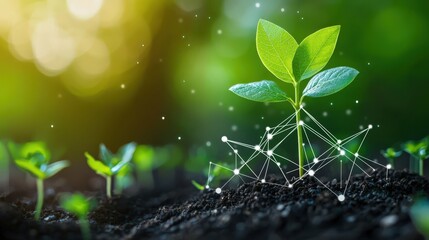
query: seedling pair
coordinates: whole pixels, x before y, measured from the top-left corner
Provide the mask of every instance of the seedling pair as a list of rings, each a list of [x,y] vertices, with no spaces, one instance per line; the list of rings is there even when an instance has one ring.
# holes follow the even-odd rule
[[[257,51],[262,62],[267,69],[276,77],[285,83],[292,84],[294,91],[294,99],[285,93],[275,82],[266,80],[245,84],[238,84],[231,87],[230,90],[241,97],[251,100],[261,102],[289,102],[295,110],[296,116],[298,150],[299,170],[299,176],[303,175],[304,154],[303,145],[302,128],[300,110],[304,97],[322,97],[330,95],[341,90],[351,83],[358,74],[358,71],[349,67],[338,67],[326,70],[319,73],[326,65],[333,54],[340,31],[340,26],[335,26],[324,28],[306,37],[299,45],[296,41],[286,30],[268,21],[260,19],[258,24],[256,36],[256,43]],[[301,89],[304,85],[304,81],[311,78],[303,91]]]
[[[100,145],[100,156],[101,160],[97,160],[86,151],[85,155],[87,159],[87,163],[91,169],[92,169],[98,174],[102,176],[106,179],[106,194],[108,198],[111,198],[112,181],[112,177],[118,174],[122,168],[126,166],[132,159],[134,152],[136,148],[136,143],[132,142],[121,147],[115,155],[103,144]]]
[[[49,164],[50,157],[50,153],[46,146],[43,142],[30,142],[25,144],[19,145],[13,143],[9,143],[9,149],[14,159],[17,166],[21,169],[29,173],[36,178],[37,182],[37,201],[35,213],[35,219],[40,221],[40,217],[43,204],[44,196],[44,180],[51,177],[56,174],[64,168],[69,166],[69,162],[65,160]]]

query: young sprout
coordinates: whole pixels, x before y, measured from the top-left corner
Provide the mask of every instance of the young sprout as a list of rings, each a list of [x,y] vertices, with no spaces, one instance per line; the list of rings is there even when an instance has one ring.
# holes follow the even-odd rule
[[[37,202],[35,212],[35,219],[39,222],[43,204],[44,196],[44,180],[51,177],[56,174],[63,169],[69,166],[69,162],[65,160],[59,161],[49,164],[50,154],[46,147],[44,143],[38,142],[31,142],[26,144],[21,145],[17,145],[13,143],[9,143],[9,148],[11,152],[17,166],[21,169],[25,171],[35,177],[37,182]]]
[[[303,102],[304,97],[324,97],[335,93],[341,90],[351,83],[358,74],[358,71],[349,67],[338,67],[326,70],[319,73],[326,65],[334,52],[340,30],[340,25],[324,28],[306,37],[299,45],[296,41],[286,30],[268,21],[260,19],[258,23],[256,37],[256,43],[257,51],[262,62],[267,69],[275,76],[282,81],[292,85],[294,89],[294,98],[288,96],[275,82],[266,80],[245,84],[238,84],[231,87],[230,90],[239,96],[251,100],[261,102],[289,102],[295,110],[296,122],[299,170],[299,175],[303,176],[304,155],[302,129],[304,125],[300,124],[301,120],[300,110]],[[303,91],[302,89],[305,80],[311,78]]]
[[[131,161],[136,147],[136,143],[132,142],[121,147],[116,154],[112,154],[106,147],[104,144],[100,144],[100,155],[101,161],[96,159],[87,152],[86,151],[85,155],[87,159],[87,163],[91,169],[92,169],[98,174],[106,178],[106,194],[109,199],[113,195],[111,194],[112,182],[112,176],[114,176],[126,165]]]
[[[134,179],[132,173],[133,168],[131,165],[131,163],[129,163],[127,164],[119,170],[119,171],[115,176],[114,193],[117,194],[122,194],[122,191],[127,188],[134,184]]]
[[[427,143],[426,141],[422,141],[418,142],[408,141],[402,146],[404,151],[407,152],[410,156],[410,172],[419,173],[420,173],[420,164],[424,163],[419,159],[421,158],[419,154],[420,149],[424,148],[425,150],[427,147]]]
[[[387,148],[386,150],[382,150],[381,153],[388,161],[388,162],[391,166],[391,168],[395,169],[395,162],[394,160],[399,157],[402,153],[401,151],[395,151],[395,149],[393,148]]]
[[[412,221],[414,224],[417,230],[427,239],[429,239],[429,202],[426,198],[425,200],[421,199],[414,203],[410,210],[410,214]]]
[[[206,188],[205,187],[194,180],[191,181],[194,187],[199,190],[202,191]]]
[[[60,202],[60,206],[66,211],[74,215],[78,218],[83,238],[84,240],[89,240],[91,235],[90,232],[90,228],[87,216],[90,211],[96,206],[95,202],[87,198],[83,195],[79,193],[74,194],[68,194],[61,197]]]

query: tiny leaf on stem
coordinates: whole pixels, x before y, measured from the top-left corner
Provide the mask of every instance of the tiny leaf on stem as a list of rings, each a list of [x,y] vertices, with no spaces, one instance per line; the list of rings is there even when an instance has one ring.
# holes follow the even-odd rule
[[[277,85],[277,84],[272,81],[263,80],[263,81],[256,82],[245,84],[237,84],[231,87],[229,90],[241,97],[251,100],[261,102],[278,102],[287,101],[288,97],[287,98],[286,93],[281,90]]]
[[[341,90],[351,83],[359,73],[358,71],[352,68],[348,67],[339,67],[335,68],[329,69],[317,74],[311,79],[306,87],[303,92],[303,96],[316,97],[321,97],[333,94]]]
[[[332,55],[334,51],[339,34],[340,30],[340,26],[338,25],[321,29],[310,35],[303,40],[299,45],[296,51],[293,61],[293,70],[296,80],[299,81],[309,78],[318,72],[325,67]]]
[[[294,55],[298,45],[295,39],[284,29],[268,21],[262,19],[258,21],[256,40],[257,51],[262,62],[267,69],[278,78],[286,82],[293,83],[294,81],[292,63]]]
[[[91,169],[92,169],[98,174],[104,177],[112,176],[112,172],[111,169],[102,162],[98,160],[95,160],[89,153],[85,153],[85,155],[87,158],[87,162]]]

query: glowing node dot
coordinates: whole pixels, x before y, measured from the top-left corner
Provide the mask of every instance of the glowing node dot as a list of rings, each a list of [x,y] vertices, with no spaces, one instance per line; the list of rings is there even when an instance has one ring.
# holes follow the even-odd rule
[[[238,150],[236,149],[234,149],[234,153],[237,154],[238,152]]]
[[[165,117],[163,115],[161,119],[164,120],[165,120]]]
[[[261,182],[264,183],[267,181],[264,179],[262,179]]]
[[[292,188],[293,186],[294,185],[290,184],[289,183],[288,188]]]
[[[121,84],[120,88],[121,86],[121,89],[125,89],[126,85],[125,87],[125,84]]]
[[[178,140],[181,140],[181,137],[179,135]]]
[[[221,188],[216,188],[215,192],[218,194],[222,193],[221,192]]]
[[[319,161],[319,159],[318,158],[314,158],[313,161],[314,163],[318,163]]]
[[[355,157],[359,157],[359,153],[356,152],[354,155]]]
[[[359,103],[359,100],[354,101],[357,103],[355,104]]]
[[[283,8],[281,8],[281,12],[284,12],[286,10]]]
[[[374,126],[370,124],[369,126],[368,124],[368,129],[372,129],[373,127]]]
[[[222,30],[220,29],[218,29],[217,32],[218,35],[221,35],[222,34]]]
[[[273,155],[273,151],[272,150],[268,150],[267,153],[268,156],[272,156]]]
[[[205,188],[208,189],[209,189],[209,185],[206,185]]]
[[[275,163],[279,166],[280,166],[280,162]]]
[[[299,123],[300,126],[304,125],[304,121],[300,120]]]
[[[338,200],[341,202],[343,202],[345,200],[345,196],[341,194],[341,195],[338,196]]]
[[[221,139],[222,142],[227,142],[228,140],[229,139],[225,136],[224,135]]]
[[[309,176],[314,176],[315,173],[314,170],[309,170],[309,173],[308,171]]]
[[[387,164],[386,167],[387,169],[391,169],[392,167],[392,165],[391,164]]]
[[[49,126],[52,128],[54,128],[54,125],[52,124]]]
[[[344,156],[345,155],[345,151],[344,150],[340,150],[340,155]]]
[[[342,143],[342,140],[337,140],[337,143],[340,144]]]
[[[270,131],[272,129],[270,127],[266,127],[266,131]]]
[[[261,149],[259,145],[257,145],[253,148],[258,151]]]
[[[267,139],[269,140],[273,139],[273,135],[271,134],[267,134]]]
[[[239,173],[239,169],[234,169],[233,173],[234,171],[234,175],[238,175]]]
[[[256,4],[255,2],[255,7],[258,8],[260,7],[260,3],[258,1]]]

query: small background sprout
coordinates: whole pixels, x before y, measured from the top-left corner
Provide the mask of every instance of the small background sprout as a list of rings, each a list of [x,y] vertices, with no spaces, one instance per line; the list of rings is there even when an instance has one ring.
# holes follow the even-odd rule
[[[381,152],[383,156],[387,159],[388,162],[394,170],[395,167],[395,159],[399,157],[402,153],[401,151],[397,151],[393,148],[387,148],[386,150],[382,150]]]
[[[60,204],[63,209],[68,212],[74,215],[78,218],[83,238],[87,240],[90,239],[90,228],[87,216],[88,214],[96,205],[94,201],[87,198],[83,195],[79,193],[69,194],[63,196],[60,200]]]

